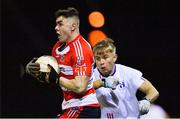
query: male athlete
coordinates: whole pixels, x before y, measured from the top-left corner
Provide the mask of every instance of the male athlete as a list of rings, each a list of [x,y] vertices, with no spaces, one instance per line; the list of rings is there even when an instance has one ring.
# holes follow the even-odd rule
[[[147,79],[143,78],[142,73],[139,71],[135,69],[119,64],[115,64],[115,63],[117,59],[116,48],[113,43],[113,41],[109,38],[106,39],[101,41],[94,46],[93,51],[95,59],[96,65],[97,66],[94,71],[95,78],[94,85],[95,89],[96,87],[96,92],[98,100],[101,106],[101,118],[124,118],[139,118],[140,115],[145,114],[149,111],[150,105],[150,103],[156,100],[159,94],[157,90],[155,88]],[[143,99],[144,100],[138,101],[136,95],[137,90],[139,90],[146,94],[145,98]]]
[[[79,30],[79,23],[80,25],[79,15],[78,11],[74,8],[69,8],[65,9],[61,9],[55,13],[56,21],[56,25],[55,29],[58,36],[58,41],[54,46],[52,50],[52,56],[56,58],[59,65],[60,71],[58,75],[58,82],[56,79],[56,74],[54,73],[54,69],[50,66],[51,70],[49,78],[53,78],[51,74],[55,75],[55,78],[50,80],[55,82],[63,89],[64,99],[62,105],[63,112],[60,116],[60,118],[96,118],[100,117],[100,109],[96,95],[95,90],[93,87],[93,66],[94,62],[93,53],[91,47],[87,41],[80,35]],[[33,63],[33,61],[29,61],[31,62],[27,64],[26,69],[27,73],[37,78],[37,80],[40,75],[40,70],[39,72],[40,67],[38,63]]]

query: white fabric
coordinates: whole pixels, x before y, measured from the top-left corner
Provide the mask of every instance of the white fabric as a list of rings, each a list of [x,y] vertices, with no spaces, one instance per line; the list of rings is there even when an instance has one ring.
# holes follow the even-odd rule
[[[114,118],[138,118],[139,116],[139,110],[138,101],[136,97],[136,92],[137,90],[141,85],[144,81],[141,77],[142,77],[142,73],[141,72],[137,70],[120,64],[116,64],[116,71],[113,75],[114,78],[119,80],[119,84],[117,86],[115,90],[113,90],[106,88],[102,87],[96,90],[96,95],[98,100],[101,105],[101,118],[108,118],[109,115]],[[96,80],[100,80],[105,77],[103,77],[96,68],[94,71],[95,79]],[[117,101],[116,99],[117,97]]]
[[[89,94],[89,95],[82,97],[84,98],[78,99],[72,99],[67,101],[63,100],[62,106],[62,110],[72,107],[80,106],[84,106],[92,104],[96,103],[94,104],[98,103],[98,101],[96,97],[95,99],[96,95],[95,97],[96,94]]]
[[[105,87],[115,89],[118,83],[119,83],[119,79],[112,76],[108,76],[110,77],[105,78]]]

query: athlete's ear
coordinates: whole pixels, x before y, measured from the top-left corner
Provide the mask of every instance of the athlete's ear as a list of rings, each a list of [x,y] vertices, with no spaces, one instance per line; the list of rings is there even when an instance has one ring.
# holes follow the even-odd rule
[[[116,53],[113,58],[113,62],[115,63],[118,57],[118,55]]]
[[[75,30],[77,25],[75,24],[77,23],[72,23],[72,27],[71,30],[74,31]]]

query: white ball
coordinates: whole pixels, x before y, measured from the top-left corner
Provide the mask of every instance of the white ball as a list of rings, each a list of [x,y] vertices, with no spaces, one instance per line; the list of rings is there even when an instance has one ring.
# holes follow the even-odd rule
[[[60,72],[59,67],[57,61],[54,57],[46,55],[44,56],[42,56],[37,59],[35,63],[39,63],[40,65],[40,71],[43,72],[50,72],[50,66],[49,68],[48,64],[52,66],[58,74]]]

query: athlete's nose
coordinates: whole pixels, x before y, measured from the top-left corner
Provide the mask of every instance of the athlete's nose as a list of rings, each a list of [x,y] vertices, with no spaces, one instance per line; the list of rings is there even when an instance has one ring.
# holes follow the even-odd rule
[[[57,32],[59,28],[58,29],[58,25],[57,26],[56,24],[55,29]]]
[[[104,65],[104,59],[100,59],[100,64],[103,65]]]

